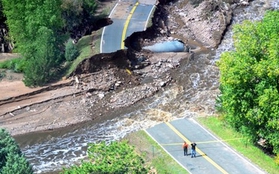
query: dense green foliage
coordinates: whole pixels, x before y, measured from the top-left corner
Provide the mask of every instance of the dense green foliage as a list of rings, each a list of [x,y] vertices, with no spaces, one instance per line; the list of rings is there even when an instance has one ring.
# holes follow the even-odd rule
[[[42,85],[49,82],[54,72],[54,69],[58,67],[61,60],[62,50],[64,46],[64,41],[65,39],[61,33],[63,26],[63,20],[61,16],[61,0],[54,1],[50,0],[26,0],[22,1],[14,0],[3,0],[4,13],[5,13],[11,36],[12,36],[16,44],[17,49],[23,56],[27,62],[25,72],[24,70],[25,79],[24,81],[27,86],[35,86]]]
[[[0,51],[3,52],[7,52],[11,51],[12,47],[13,49],[13,45],[14,44],[10,43],[10,38],[8,34],[7,25],[5,24],[6,20],[6,18],[3,12],[2,0],[1,2],[0,0],[0,24],[1,28],[0,41],[0,46],[1,44]]]
[[[56,71],[59,70],[58,67],[60,63],[60,58],[62,53],[60,51],[57,46],[57,42],[55,35],[52,30],[46,27],[40,27],[37,38],[34,42],[33,45],[33,49],[31,45],[26,52],[26,54],[28,58],[27,64],[24,75],[24,83],[28,86],[41,86],[48,82],[51,79],[57,74]]]
[[[74,60],[71,63],[71,64],[68,69],[65,75],[67,76],[65,77],[69,77],[79,64],[81,62],[85,59],[94,55],[94,53],[91,45],[92,41],[92,35],[87,35],[89,36],[85,36],[80,39],[79,40],[75,45],[79,53],[78,57]]]
[[[0,174],[29,174],[33,173],[32,168],[22,153],[19,147],[15,141],[9,134],[5,129],[0,129]]]
[[[94,14],[97,8],[97,4],[96,1],[92,0],[64,0],[61,7],[62,7],[62,15],[65,20],[65,29],[74,35],[77,34],[81,34],[81,33],[83,29],[88,27],[87,24],[91,22],[94,22]]]
[[[242,24],[234,26],[234,41],[235,51],[226,52],[222,54],[221,58],[218,64],[221,74],[220,80],[221,88],[221,94],[218,101],[222,111],[224,112],[226,120],[237,129],[237,130],[250,135],[252,140],[256,142],[259,138],[263,138],[267,140],[267,146],[272,147],[275,153],[279,153],[279,88],[279,11],[268,11],[262,20],[257,22],[252,22],[246,21]]]
[[[6,19],[4,14],[3,11],[2,1],[0,1],[0,23],[4,22]]]
[[[2,4],[4,13],[7,18],[6,24],[7,22],[9,29],[10,36],[11,35],[15,40],[16,37],[16,41],[20,43],[24,43],[25,33],[25,19],[24,21],[25,14],[24,16],[25,10],[25,1],[15,0],[10,0],[12,1],[6,0],[2,0]]]
[[[26,62],[24,59],[20,58],[13,58],[15,59],[8,60],[1,62],[0,63],[0,68],[3,69],[10,69],[14,71],[15,72],[20,73],[24,71],[24,69]]]
[[[81,29],[86,28],[85,24],[88,25],[94,18],[93,14],[97,7],[97,2],[90,0],[64,0],[66,1],[58,0],[55,1],[51,0],[2,0],[3,11],[7,19],[6,23],[8,23],[9,33],[15,44],[16,49],[23,57],[25,62],[23,67],[20,67],[20,71],[24,69],[24,83],[28,86],[41,86],[55,79],[60,72],[61,66],[67,55],[67,59],[74,59],[77,54],[75,49],[71,49],[72,53],[68,51],[66,56],[65,54],[65,43],[69,36],[70,33],[74,38],[77,34],[80,38],[85,32]]]
[[[74,44],[73,44],[72,40],[69,40],[66,44],[65,53],[65,57],[67,61],[71,61],[77,58],[79,54],[79,52],[76,45]]]
[[[83,163],[79,166],[74,166],[69,169],[65,169],[64,174],[70,174],[93,173],[97,173],[108,174],[115,173],[113,174],[138,173],[148,173],[148,169],[144,166],[144,162],[143,158],[136,153],[135,152],[133,147],[127,144],[127,142],[112,142],[108,145],[105,144],[105,142],[98,144],[90,144],[88,150],[88,155],[89,161]]]

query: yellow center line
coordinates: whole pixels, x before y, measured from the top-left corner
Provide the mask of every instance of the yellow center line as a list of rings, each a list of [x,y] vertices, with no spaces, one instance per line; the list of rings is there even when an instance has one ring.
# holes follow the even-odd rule
[[[210,141],[196,142],[194,143],[201,144],[205,144],[210,143],[221,142],[230,141],[242,139],[244,138],[233,138],[233,139],[219,140]],[[177,145],[181,145],[181,141],[180,143],[176,143],[162,144],[160,145],[166,146]]]
[[[136,3],[133,7],[130,13],[131,14],[129,14],[124,26],[122,34],[121,45],[121,49],[124,49],[125,45],[124,46],[124,41],[126,36],[127,28],[129,24],[131,18],[135,10],[139,3],[137,1]]]
[[[205,155],[203,155],[201,154],[206,154],[200,150],[200,149],[196,147],[196,151],[204,157],[204,158],[219,170],[223,173],[226,174],[228,174],[228,172],[227,172],[220,166],[212,160],[212,159]],[[166,122],[164,123],[171,128],[177,135],[189,144],[192,143],[183,135],[173,126],[170,123]]]

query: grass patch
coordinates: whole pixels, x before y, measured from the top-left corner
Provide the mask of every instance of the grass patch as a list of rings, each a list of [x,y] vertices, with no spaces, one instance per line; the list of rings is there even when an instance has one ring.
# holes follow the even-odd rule
[[[0,62],[0,68],[3,69],[7,69],[12,70],[17,73],[19,73],[23,72],[26,65],[26,63],[25,59],[21,58],[11,58],[13,59],[8,59],[4,61]]]
[[[164,174],[174,174],[172,173],[179,174],[184,174],[189,173],[183,168],[172,158],[151,138],[143,131],[138,131],[130,134],[126,137],[123,139],[128,140],[129,144],[135,147],[136,152],[137,152],[142,156],[144,157],[146,163],[156,169],[157,173]]]
[[[148,28],[152,26],[153,24],[152,19],[154,16],[154,14],[156,10],[156,8],[153,8],[148,20],[146,28]]]
[[[69,67],[66,73],[66,76],[68,76],[75,70],[79,63],[83,61],[85,59],[92,57],[92,56],[100,53],[100,49],[101,39],[102,30],[99,30],[94,32],[90,35],[87,35],[83,37],[79,40],[77,44],[77,48],[80,54],[75,60],[71,62],[71,66],[70,64]]]
[[[103,29],[95,31],[92,33],[93,37],[93,43],[92,48],[93,54],[98,54],[100,53],[101,39]]]
[[[77,46],[77,48],[80,54],[79,55],[72,63],[69,67],[68,72],[67,70],[66,76],[69,76],[76,68],[79,63],[85,59],[91,57],[93,54],[92,47],[91,49],[92,37],[94,36],[90,35],[88,35],[83,37],[78,41]]]
[[[257,147],[251,142],[249,142],[248,138],[243,136],[243,135],[235,131],[221,120],[220,117],[215,117],[211,116],[213,117],[203,117],[197,118],[197,121],[207,128],[221,139],[226,140],[232,140],[230,141],[226,141],[226,143],[232,147],[237,151],[257,165],[264,170],[271,174],[278,174],[279,168],[279,166],[275,164],[275,162],[273,158],[266,154],[260,149]],[[241,139],[233,139],[235,138],[243,138]]]

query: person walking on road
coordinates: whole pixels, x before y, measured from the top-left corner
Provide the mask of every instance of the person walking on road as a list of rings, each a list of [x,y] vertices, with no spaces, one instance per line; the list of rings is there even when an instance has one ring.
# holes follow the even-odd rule
[[[187,145],[186,141],[184,141],[183,145],[182,145],[184,153],[184,157],[185,155],[188,156],[188,143]]]
[[[196,157],[196,144],[197,143],[193,142],[191,144],[191,158]]]

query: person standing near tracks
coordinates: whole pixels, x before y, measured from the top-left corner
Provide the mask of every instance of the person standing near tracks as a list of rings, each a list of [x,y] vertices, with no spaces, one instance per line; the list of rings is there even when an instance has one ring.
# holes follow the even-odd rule
[[[193,142],[191,144],[191,158],[196,157],[196,144],[197,143]]]
[[[188,145],[186,141],[184,141],[183,145],[182,145],[184,153],[184,156],[188,156]]]

